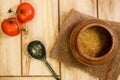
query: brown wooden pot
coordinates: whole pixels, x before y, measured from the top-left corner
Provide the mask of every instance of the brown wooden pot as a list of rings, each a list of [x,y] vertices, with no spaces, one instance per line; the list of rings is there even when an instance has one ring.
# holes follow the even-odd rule
[[[112,27],[110,24],[104,21],[97,19],[92,19],[90,20],[84,21],[76,26],[72,32],[70,39],[70,46],[73,54],[76,59],[80,62],[84,64],[91,65],[99,65],[103,64],[112,60],[115,55],[115,54],[118,50],[118,37],[117,33]],[[94,31],[94,29],[98,30],[97,32],[99,33],[99,37],[100,35],[104,35],[106,36],[105,40],[103,36],[103,39],[104,43],[102,48],[100,48],[100,49],[96,56],[91,56],[87,54],[91,52],[89,50],[88,52],[86,47],[85,46],[86,50],[84,50],[85,49],[81,47],[85,45],[81,45],[82,43],[82,36],[85,31],[86,30],[88,29],[92,31],[92,28]],[[89,37],[88,40],[86,40],[89,44],[90,39],[91,41],[91,36],[89,40]],[[101,42],[100,46],[102,43],[102,36],[100,38]],[[93,45],[92,44],[90,48],[95,46]],[[99,32],[100,31],[106,31],[102,33],[103,32]],[[93,35],[92,37],[95,38],[93,37],[97,37]],[[95,43],[97,41],[94,41],[94,45]],[[85,43],[84,37],[83,40]],[[89,31],[87,34],[89,35]],[[91,33],[90,35],[92,35]]]

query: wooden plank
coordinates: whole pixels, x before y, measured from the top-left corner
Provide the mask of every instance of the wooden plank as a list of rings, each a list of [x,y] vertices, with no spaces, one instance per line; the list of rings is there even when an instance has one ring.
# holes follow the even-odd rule
[[[29,42],[35,40],[39,40],[43,42],[46,48],[47,54],[47,59],[50,64],[57,74],[59,75],[59,62],[57,62],[54,60],[50,58],[49,57],[49,53],[50,49],[51,49],[56,37],[58,34],[58,1],[56,0],[34,0],[36,1],[32,0],[22,0],[24,3],[24,1],[29,3],[33,5],[35,9],[36,12],[35,15],[34,19],[24,25],[27,27],[28,31],[27,33],[23,33],[22,40],[22,51],[23,49],[22,54],[23,52],[22,56],[23,60],[22,61],[23,65],[22,67],[23,71],[23,75],[51,75],[51,74],[45,65],[40,61],[32,58],[28,55],[27,50],[27,46]]]
[[[0,77],[0,80],[56,80],[52,77]]]
[[[10,37],[6,35],[2,32],[1,27],[0,28],[0,76],[9,75],[21,75],[21,55],[20,57],[21,53],[21,45],[20,41],[21,43],[20,35],[15,37]],[[8,1],[2,0],[0,0],[0,24],[1,24],[3,20],[8,18],[9,17],[14,16],[12,15],[7,13],[8,11],[8,9],[13,8],[11,9],[15,10],[17,6],[20,2],[20,0],[14,0],[16,1],[10,0],[6,0]],[[12,4],[9,3],[13,2],[12,3]]]
[[[119,13],[120,15],[120,9],[119,11],[120,7],[120,1],[118,0],[98,0],[99,5],[98,3],[98,11],[99,9],[98,13],[99,11],[98,15],[99,13],[99,18],[104,19],[115,21],[116,21],[120,22]],[[120,76],[119,75],[118,80],[120,80]]]
[[[119,74],[118,80],[120,80],[120,76]]]
[[[99,9],[98,13],[99,11],[98,15],[99,13],[99,18],[104,19],[108,19],[114,21],[120,21],[119,15],[120,11],[119,8],[120,10],[120,1],[118,0],[98,0],[99,5],[98,3],[98,11]]]
[[[74,0],[70,0],[64,1],[65,0],[60,0],[60,24],[61,26],[63,22],[69,11],[72,9],[79,10],[77,11],[83,12],[92,16],[96,16],[97,15],[96,4],[96,0],[76,0],[72,1]]]
[[[97,11],[96,6],[96,0],[60,0],[60,26],[62,26],[62,22],[63,23],[65,18],[68,13],[72,8],[77,10],[81,12],[83,12],[90,15],[95,16],[97,16],[97,12],[96,9]],[[61,74],[62,80],[98,80],[98,78],[91,76],[89,73],[85,72],[82,70],[72,67],[68,67],[63,64],[61,66]]]

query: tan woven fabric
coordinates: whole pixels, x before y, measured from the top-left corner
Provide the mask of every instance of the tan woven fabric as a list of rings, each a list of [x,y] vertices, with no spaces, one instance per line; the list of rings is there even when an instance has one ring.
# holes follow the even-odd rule
[[[63,24],[62,29],[61,27],[60,33],[52,49],[51,48],[50,57],[54,59],[55,59],[69,67],[75,67],[79,69],[81,69],[91,74],[91,75],[99,77],[102,80],[117,80],[118,77],[120,72],[120,50],[117,52],[115,58],[110,62],[100,66],[90,66],[84,65],[78,62],[74,57],[71,52],[69,40],[70,40],[70,36],[72,31],[76,25],[85,20],[91,19],[94,18],[94,17],[81,13],[75,10],[71,10]],[[120,23],[116,22],[106,21],[109,23],[115,28],[118,33],[119,37],[120,35]],[[78,80],[80,80],[79,78]]]

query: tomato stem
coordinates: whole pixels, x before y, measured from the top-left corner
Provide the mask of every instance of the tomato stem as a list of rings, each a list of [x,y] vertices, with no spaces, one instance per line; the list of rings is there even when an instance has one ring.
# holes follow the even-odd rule
[[[21,28],[23,29],[21,30],[26,32],[26,28]]]
[[[9,23],[13,23],[13,21],[11,20],[9,20]]]
[[[19,12],[23,14],[25,12],[23,10],[19,10],[21,11]]]
[[[19,32],[21,30],[20,27],[17,16],[17,14],[10,8],[8,11],[8,13],[13,13],[15,16],[18,27]],[[26,31],[26,28],[22,28],[22,31]]]
[[[8,11],[8,13],[13,13],[17,18],[17,14],[10,8]]]

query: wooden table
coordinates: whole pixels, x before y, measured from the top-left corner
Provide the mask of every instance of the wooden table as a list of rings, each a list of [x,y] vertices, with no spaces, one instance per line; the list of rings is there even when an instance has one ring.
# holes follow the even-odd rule
[[[26,23],[24,23],[24,25],[27,29],[29,31],[24,33],[24,31],[21,35],[14,37],[10,37],[5,35],[0,28],[0,80],[55,80],[47,68],[42,62],[32,58],[28,55],[26,48],[29,42],[33,40],[40,40],[44,43],[47,50],[47,60],[48,60],[55,71],[59,76],[62,80],[98,80],[98,78],[92,76],[88,73],[83,71],[76,68],[67,68],[64,64],[60,63],[55,60],[51,58],[49,58],[49,52],[52,47],[55,40],[61,29],[62,24],[69,11],[73,8],[81,12],[83,12],[90,15],[104,19],[107,19],[116,21],[120,21],[120,0],[0,0],[0,22],[1,24],[2,20],[7,18],[11,16],[13,16],[13,14],[8,14],[7,12],[9,8],[11,8],[15,11],[17,6],[22,2],[26,2],[30,3],[34,6],[36,13],[34,19]],[[120,77],[117,79],[120,80]]]

